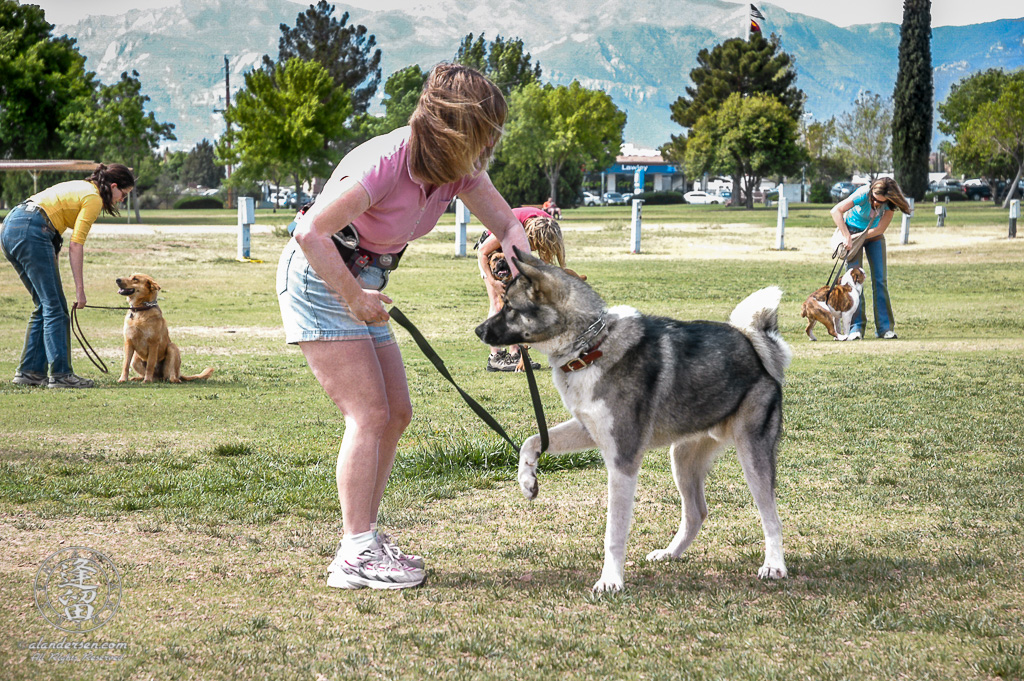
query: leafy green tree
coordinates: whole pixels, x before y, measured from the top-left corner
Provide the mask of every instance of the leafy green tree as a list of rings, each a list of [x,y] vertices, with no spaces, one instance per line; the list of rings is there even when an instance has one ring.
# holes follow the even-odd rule
[[[906,195],[919,201],[923,199],[928,187],[929,156],[931,148],[933,89],[931,50],[931,0],[905,0],[899,52],[899,65],[893,97],[893,117],[892,142],[894,177]]]
[[[392,74],[385,83],[383,104],[385,113],[381,118],[364,113],[360,118],[357,128],[360,139],[366,139],[392,131],[407,124],[418,103],[427,74],[417,65],[411,65]]]
[[[319,63],[329,74],[337,87],[343,87],[349,94],[353,114],[364,114],[381,81],[381,50],[376,48],[376,37],[369,33],[365,26],[348,24],[349,13],[345,12],[340,19],[334,18],[335,6],[324,0],[320,0],[315,6],[311,4],[307,10],[297,16],[294,29],[285,24],[280,25],[279,53],[277,64],[282,64],[293,58]],[[272,72],[276,64],[267,56],[263,58],[264,67]]]
[[[838,137],[836,121],[834,117],[824,121],[815,121],[807,124],[801,118],[800,139],[808,160],[806,169],[808,179],[813,183],[831,184],[850,174],[848,163],[838,145]]]
[[[56,37],[52,35],[53,25],[46,21],[44,13],[37,5],[19,3],[15,0],[0,0],[0,158],[49,158],[62,156],[65,150],[63,140],[57,132],[60,123],[71,109],[87,102],[95,87],[95,74],[84,69],[85,59],[76,49],[75,40],[66,36]]]
[[[990,69],[972,75],[953,85],[947,99],[937,106],[940,115],[938,126],[943,133],[952,137],[953,142],[943,142],[942,148],[949,158],[956,173],[987,178],[991,186],[994,180],[1011,176],[1017,171],[1012,159],[1004,154],[990,154],[991,148],[987,143],[975,144],[976,136],[966,137],[963,133],[971,120],[984,104],[997,101],[1011,83],[1024,83],[1024,70],[1007,74],[1000,69]],[[994,197],[996,187],[992,186]]]
[[[133,71],[131,75],[124,71],[117,83],[101,86],[93,102],[70,113],[59,126],[68,148],[80,154],[132,166],[140,183],[153,183],[156,178],[141,173],[143,161],[148,159],[163,140],[174,140],[173,124],[158,122],[154,113],[145,111],[146,104],[151,98],[142,94],[138,71]],[[134,201],[136,222],[141,220],[138,203]]]
[[[500,88],[505,96],[509,97],[514,90],[529,83],[539,83],[541,76],[541,68],[539,63],[533,64],[531,54],[526,52],[522,40],[518,38],[503,39],[500,35],[489,44],[482,33],[476,38],[471,33],[464,37],[455,56],[455,62],[475,69],[485,75]]]
[[[32,4],[21,4],[16,0],[0,0],[0,159],[46,159],[67,157],[67,152],[58,130],[61,121],[75,106],[86,105],[95,88],[95,75],[85,69],[85,59],[78,51],[73,38],[52,36],[53,25],[48,22],[42,9]],[[33,187],[26,173],[3,173],[0,177],[0,197],[9,202],[20,202]]]
[[[506,163],[518,168],[540,167],[548,182],[549,196],[558,196],[559,176],[567,165],[604,168],[613,163],[622,142],[622,132],[626,122],[626,115],[616,107],[609,95],[602,91],[587,89],[574,80],[569,86],[528,84],[514,91],[509,100],[509,113],[501,156]]]
[[[796,171],[807,157],[798,141],[798,127],[790,109],[770,95],[753,95],[745,97],[734,92],[718,109],[702,116],[692,128],[686,152],[686,168],[692,174],[708,173],[727,174],[740,178],[741,183],[733,186],[743,191],[748,209],[753,207],[753,191],[764,177],[774,174],[786,174]]]
[[[839,116],[837,120],[837,129],[840,145],[847,154],[853,167],[861,172],[866,173],[874,180],[878,174],[891,168],[892,162],[891,134],[892,130],[892,102],[870,92],[862,92],[854,103],[854,109]]]
[[[353,109],[345,87],[338,87],[320,63],[293,58],[271,71],[256,69],[245,75],[245,88],[238,92],[232,108],[226,114],[232,130],[219,141],[217,148],[218,161],[223,164],[231,163],[237,168],[226,184],[241,187],[270,178],[279,184],[284,177],[291,177],[297,187],[315,178],[328,176],[340,157],[333,147],[347,135],[345,124]]]
[[[686,88],[686,97],[680,96],[670,107],[672,120],[685,128],[691,128],[704,116],[717,110],[734,93],[744,96],[761,94],[773,96],[790,111],[794,120],[800,120],[806,95],[795,85],[796,75],[791,56],[780,49],[778,37],[765,38],[759,34],[753,34],[749,40],[737,39],[728,40],[710,50],[702,49],[697,56],[698,66],[689,73],[694,86]],[[662,152],[668,158],[678,161],[687,157],[687,140],[685,135],[672,135],[669,143],[662,146]],[[739,192],[734,191],[732,201],[737,204],[741,199]],[[738,178],[733,177],[734,188],[739,185]]]
[[[1002,157],[1010,159],[1015,167],[1015,175],[1003,205],[1007,209],[1010,201],[1018,194],[1017,189],[1020,181],[1024,174],[1024,82],[1014,80],[1009,83],[996,101],[984,103],[962,128],[956,144],[973,148],[981,159]]]
[[[214,145],[204,138],[187,154],[181,170],[182,178],[186,184],[203,186],[209,188],[215,188],[219,186],[224,178],[224,167],[216,164]]]
[[[1009,74],[1000,69],[989,69],[971,75],[952,85],[946,99],[937,105],[939,116],[937,127],[943,134],[955,138],[963,127],[977,112],[984,103],[997,101],[1008,84],[1016,80],[1024,81],[1024,69]]]

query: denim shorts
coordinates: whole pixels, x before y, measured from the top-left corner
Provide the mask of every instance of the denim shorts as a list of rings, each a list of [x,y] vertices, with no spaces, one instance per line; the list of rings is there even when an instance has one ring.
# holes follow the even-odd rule
[[[292,344],[309,341],[324,341],[370,339],[377,348],[393,344],[396,340],[389,323],[368,324],[354,317],[344,299],[330,288],[311,267],[295,240],[291,238],[281,255],[277,271],[276,286],[287,343]],[[362,270],[357,278],[364,289],[383,290],[388,280],[388,272],[376,267],[367,267]]]

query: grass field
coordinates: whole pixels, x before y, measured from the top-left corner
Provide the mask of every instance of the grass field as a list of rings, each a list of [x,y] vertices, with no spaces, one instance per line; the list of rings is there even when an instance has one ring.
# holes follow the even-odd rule
[[[601,571],[606,476],[595,452],[544,460],[536,502],[523,501],[514,477],[515,454],[482,426],[399,328],[415,411],[384,504],[382,522],[405,548],[427,556],[429,577],[424,587],[399,593],[339,592],[325,587],[325,570],[338,540],[339,512],[332,472],[344,422],[315,382],[297,349],[284,345],[274,287],[280,236],[254,233],[252,254],[266,263],[237,264],[233,236],[175,230],[180,211],[143,215],[156,236],[93,235],[85,248],[89,304],[121,305],[112,279],[137,270],[153,275],[163,286],[161,305],[190,374],[213,365],[211,381],[184,385],[117,385],[122,322],[119,313],[87,309],[82,327],[114,373],[102,376],[75,350],[75,369],[100,385],[80,392],[20,388],[7,382],[17,366],[29,299],[10,266],[0,265],[0,655],[4,679],[508,679],[1021,679],[1024,675],[1024,303],[1024,239],[1007,240],[1006,214],[992,205],[951,204],[946,228],[936,228],[930,209],[919,211],[907,245],[899,245],[899,225],[890,228],[890,283],[900,340],[809,343],[799,305],[829,275],[827,206],[791,208],[784,251],[773,251],[775,212],[690,206],[646,207],[642,255],[628,254],[628,208],[568,210],[563,221],[569,261],[609,302],[669,316],[723,320],[743,296],[770,283],[785,288],[779,325],[796,353],[785,390],[785,436],[780,449],[778,493],[790,578],[774,584],[757,580],[764,545],[757,514],[731,449],[708,480],[709,519],[687,554],[679,562],[647,564],[642,557],[667,543],[678,525],[679,502],[664,451],[650,452],[641,475],[623,594],[594,597],[588,590]],[[455,377],[520,440],[535,428],[524,376],[487,374],[486,349],[471,332],[488,309],[474,260],[454,257],[452,228],[445,226],[412,245],[387,292],[428,337]],[[124,595],[118,613],[106,626],[87,634],[65,634],[44,621],[32,598],[35,575],[48,555],[75,545],[106,554],[119,570]],[[59,660],[29,643],[64,640],[127,643],[120,661]],[[567,416],[545,368],[539,376],[549,424]],[[194,224],[233,224],[233,212],[194,217]],[[262,224],[285,224],[292,216],[283,212],[256,220]]]

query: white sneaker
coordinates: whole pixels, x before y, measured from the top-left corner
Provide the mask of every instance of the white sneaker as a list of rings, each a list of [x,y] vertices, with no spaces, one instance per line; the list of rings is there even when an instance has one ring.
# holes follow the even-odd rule
[[[881,337],[883,339],[897,339],[898,337],[894,331],[890,329],[884,333]]]
[[[851,332],[852,333],[848,334],[846,340],[850,341],[861,340],[863,339],[863,332],[859,330]]]
[[[379,531],[376,534],[377,540],[386,554],[396,561],[406,566],[417,569],[422,570],[425,565],[424,559],[418,555],[405,553],[392,541],[388,535]]]
[[[406,566],[394,560],[380,547],[363,550],[356,558],[344,559],[336,556],[330,567],[327,585],[334,588],[349,589],[369,588],[374,589],[400,589],[418,586],[425,580],[424,570]]]

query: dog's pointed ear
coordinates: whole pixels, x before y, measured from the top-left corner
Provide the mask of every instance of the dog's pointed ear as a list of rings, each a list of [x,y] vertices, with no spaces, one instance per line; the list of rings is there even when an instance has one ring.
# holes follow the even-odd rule
[[[513,263],[522,276],[532,281],[538,279],[541,273],[538,267],[544,265],[543,261],[526,251],[521,250],[518,246],[513,246],[514,254]]]

